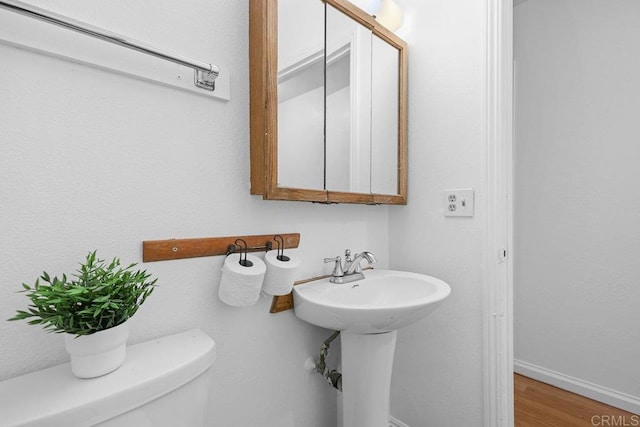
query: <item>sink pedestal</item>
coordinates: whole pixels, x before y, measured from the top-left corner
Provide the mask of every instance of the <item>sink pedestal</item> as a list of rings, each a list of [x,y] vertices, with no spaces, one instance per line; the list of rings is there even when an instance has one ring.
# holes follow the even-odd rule
[[[389,420],[390,386],[393,361],[395,350],[397,331],[374,334],[368,334],[348,333],[343,331],[341,335],[343,406],[343,427],[389,427]]]
[[[342,353],[343,427],[388,427],[391,375],[398,329],[414,323],[432,312],[451,293],[451,288],[443,281],[430,276],[415,273],[389,270],[367,270],[364,279],[349,283],[331,283],[329,278],[302,284],[293,288],[294,308],[297,317],[319,327],[341,331]]]

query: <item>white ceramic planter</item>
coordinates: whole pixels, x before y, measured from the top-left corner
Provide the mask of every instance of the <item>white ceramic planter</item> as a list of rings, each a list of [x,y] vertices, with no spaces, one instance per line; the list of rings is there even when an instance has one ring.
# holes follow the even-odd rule
[[[129,333],[128,324],[126,322],[115,327],[88,335],[77,337],[71,334],[65,334],[65,346],[67,351],[71,357],[71,366],[73,374],[80,378],[92,378],[101,376],[109,373],[120,367],[124,362],[126,355],[126,343]]]

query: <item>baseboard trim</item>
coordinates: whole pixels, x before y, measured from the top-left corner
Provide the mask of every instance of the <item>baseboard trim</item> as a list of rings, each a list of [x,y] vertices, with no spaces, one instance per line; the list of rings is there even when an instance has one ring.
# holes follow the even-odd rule
[[[392,416],[390,416],[389,419],[389,427],[409,427],[408,425],[398,420]]]
[[[586,397],[627,411],[636,414],[640,414],[640,398],[635,396],[630,395],[585,381],[557,372],[519,360],[514,360],[514,372],[554,386]]]

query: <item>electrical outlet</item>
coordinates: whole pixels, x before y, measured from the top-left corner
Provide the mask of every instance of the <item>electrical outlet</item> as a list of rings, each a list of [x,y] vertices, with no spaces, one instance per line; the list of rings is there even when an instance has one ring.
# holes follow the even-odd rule
[[[453,217],[474,217],[474,189],[455,189],[453,190],[444,190],[444,195],[443,199],[444,207],[444,216]]]

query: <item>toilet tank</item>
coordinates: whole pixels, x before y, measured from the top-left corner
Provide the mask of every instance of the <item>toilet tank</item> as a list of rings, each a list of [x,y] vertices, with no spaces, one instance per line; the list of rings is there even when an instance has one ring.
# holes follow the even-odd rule
[[[208,393],[210,382],[210,367],[215,359],[215,342],[202,331],[196,329],[185,332],[163,337],[127,347],[126,362],[117,370],[100,378],[82,379],[73,376],[69,363],[0,382],[0,426],[75,427],[97,426],[106,427],[165,427],[186,426],[193,427],[205,425]]]

